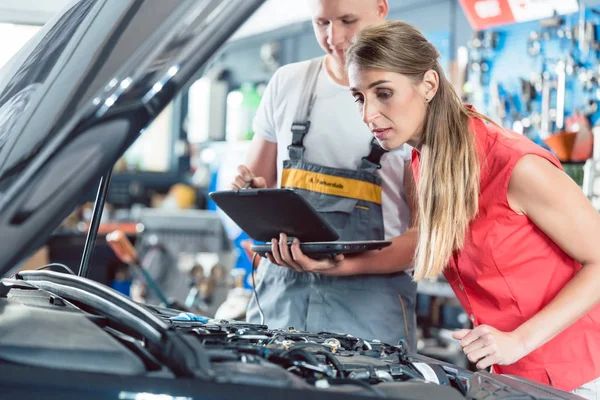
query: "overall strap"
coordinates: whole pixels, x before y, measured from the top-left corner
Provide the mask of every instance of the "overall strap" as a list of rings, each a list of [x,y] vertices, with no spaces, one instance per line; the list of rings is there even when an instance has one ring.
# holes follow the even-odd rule
[[[363,157],[362,160],[361,165],[359,169],[363,171],[367,171],[372,173],[381,168],[381,163],[380,163],[382,156],[388,152],[380,146],[374,137],[371,142],[371,146],[369,155],[367,157]]]
[[[291,127],[292,135],[292,140],[291,144],[288,148],[289,156],[290,160],[303,160],[304,149],[303,142],[305,136],[308,132],[310,125],[309,119],[316,97],[316,85],[323,61],[323,57],[319,57],[311,60],[304,79],[299,104]]]

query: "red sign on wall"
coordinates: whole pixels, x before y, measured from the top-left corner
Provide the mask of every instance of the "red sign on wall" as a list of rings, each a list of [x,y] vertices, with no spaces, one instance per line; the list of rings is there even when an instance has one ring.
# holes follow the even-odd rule
[[[556,11],[557,14],[569,14],[579,11],[577,0],[459,0],[462,7],[471,25],[474,30],[480,30],[501,25],[534,20],[552,17]]]

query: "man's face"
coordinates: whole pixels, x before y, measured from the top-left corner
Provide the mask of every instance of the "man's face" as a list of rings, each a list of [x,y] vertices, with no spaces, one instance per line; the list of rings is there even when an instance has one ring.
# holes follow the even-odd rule
[[[345,52],[354,36],[367,26],[384,20],[387,16],[388,9],[387,0],[308,0],[311,2],[313,27],[318,41],[323,50],[342,66],[345,64]]]

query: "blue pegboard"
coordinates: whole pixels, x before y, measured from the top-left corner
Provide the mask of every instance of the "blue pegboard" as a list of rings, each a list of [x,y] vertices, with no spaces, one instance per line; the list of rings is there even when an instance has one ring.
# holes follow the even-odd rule
[[[550,35],[549,39],[541,39],[540,55],[532,56],[528,53],[528,41],[532,31],[540,32],[544,31],[539,20],[525,23],[514,24],[486,31],[485,33],[495,32],[498,36],[497,47],[492,49],[483,50],[484,57],[487,61],[489,68],[484,84],[478,90],[476,82],[478,78],[471,76],[469,85],[474,88],[470,99],[479,111],[489,115],[493,113],[490,103],[490,83],[495,82],[500,85],[500,93],[513,99],[514,108],[522,115],[528,114],[520,100],[521,86],[521,79],[530,81],[533,73],[549,73],[553,76],[557,60],[564,59],[571,52],[578,67],[598,71],[598,54],[591,48],[587,60],[582,60],[582,55],[578,47],[577,34],[574,41],[557,35],[556,30],[546,30]],[[589,100],[597,101],[596,94],[596,88],[590,91],[584,90],[584,86],[578,79],[577,69],[573,75],[567,75],[565,97],[565,117],[569,116],[577,109],[584,109],[587,105]],[[573,28],[577,27],[580,17],[579,12],[569,15],[563,16],[566,27]],[[600,16],[586,9],[585,15],[586,21],[600,24]],[[541,92],[532,103],[531,111],[541,113]],[[533,129],[526,134],[539,143],[539,129]],[[588,116],[592,124],[597,123],[600,117],[600,113],[595,112]],[[556,108],[556,94],[553,90],[550,102],[551,108]],[[511,118],[507,117],[504,124],[507,128],[511,128]],[[555,130],[554,123],[549,126],[551,132]],[[510,113],[511,105],[507,103],[508,108]]]

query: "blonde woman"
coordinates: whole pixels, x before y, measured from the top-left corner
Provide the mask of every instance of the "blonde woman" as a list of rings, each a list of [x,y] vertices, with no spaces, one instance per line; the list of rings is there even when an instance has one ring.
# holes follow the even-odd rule
[[[495,372],[521,376],[568,391],[580,388],[577,393],[592,398],[598,392],[600,368],[600,217],[575,183],[564,173],[555,157],[523,136],[502,129],[468,105],[463,105],[445,76],[438,60],[439,52],[419,31],[406,23],[395,21],[374,25],[362,31],[347,52],[347,65],[351,90],[364,120],[384,149],[392,150],[406,143],[414,146],[412,164],[417,187],[418,215],[418,243],[414,261],[414,279],[432,278],[444,273],[474,325],[474,329],[466,329],[455,333],[469,359],[482,369],[492,366]],[[307,270],[330,274],[367,273],[349,260],[310,263],[293,244],[290,254]]]

